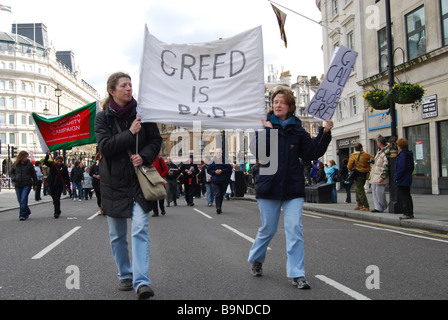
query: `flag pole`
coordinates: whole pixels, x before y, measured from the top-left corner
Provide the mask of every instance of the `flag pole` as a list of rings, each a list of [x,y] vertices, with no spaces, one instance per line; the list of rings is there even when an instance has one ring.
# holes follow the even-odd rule
[[[318,24],[323,27],[336,32],[339,34],[341,34],[340,31],[335,30],[323,24],[322,23],[315,20],[297,12],[293,10],[275,2],[270,0],[266,0],[269,2],[283,8],[296,14],[308,20]]]

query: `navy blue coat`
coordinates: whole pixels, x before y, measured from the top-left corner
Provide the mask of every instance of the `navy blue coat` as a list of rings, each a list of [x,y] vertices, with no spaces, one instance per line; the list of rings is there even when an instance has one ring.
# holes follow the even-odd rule
[[[394,184],[397,186],[403,186],[410,187],[412,184],[412,174],[414,170],[414,165],[413,152],[409,150],[406,149],[399,151],[395,166]]]
[[[271,122],[274,129],[278,129],[278,166],[275,174],[263,175],[263,168],[269,167],[269,164],[262,164],[256,187],[256,198],[279,200],[288,200],[305,197],[305,185],[304,168],[300,160],[310,161],[315,160],[324,155],[332,138],[331,131],[323,135],[323,128],[320,128],[319,134],[316,138],[312,139],[308,133],[302,126],[301,122],[297,117],[292,117],[287,120],[285,127],[283,127],[280,120],[273,114],[268,114],[267,121]],[[252,153],[257,155],[261,162],[265,163],[261,157],[262,155],[257,154],[256,146],[262,143],[266,143],[268,157],[270,152],[271,128],[265,128],[266,132],[266,142],[263,137],[257,134],[255,139],[252,140],[250,146]]]
[[[230,179],[230,176],[232,172],[232,167],[227,160],[227,163],[224,158],[221,161],[221,163],[215,163],[217,162],[216,158],[213,158],[212,163],[208,166],[207,171],[212,177],[212,181],[210,182],[217,184],[222,184],[229,183]],[[215,172],[219,169],[223,170],[221,171],[223,172],[219,175],[218,176]]]

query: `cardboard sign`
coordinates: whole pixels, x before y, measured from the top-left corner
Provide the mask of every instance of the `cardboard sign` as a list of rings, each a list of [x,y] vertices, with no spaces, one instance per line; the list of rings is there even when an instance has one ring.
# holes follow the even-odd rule
[[[331,120],[338,105],[342,93],[349,78],[358,55],[358,53],[350,49],[341,46],[336,48],[334,55],[327,73],[324,80],[305,111],[316,118],[324,121]]]

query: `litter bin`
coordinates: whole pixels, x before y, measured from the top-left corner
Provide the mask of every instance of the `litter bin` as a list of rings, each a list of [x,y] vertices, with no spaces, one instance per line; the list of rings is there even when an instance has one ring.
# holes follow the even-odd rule
[[[305,187],[305,193],[306,197],[305,200],[306,202],[315,203],[332,203],[332,194],[333,184],[316,184],[314,185]]]
[[[245,176],[243,172],[241,171],[235,171],[235,185],[234,187],[235,197],[244,197],[244,196],[246,189],[246,185]]]

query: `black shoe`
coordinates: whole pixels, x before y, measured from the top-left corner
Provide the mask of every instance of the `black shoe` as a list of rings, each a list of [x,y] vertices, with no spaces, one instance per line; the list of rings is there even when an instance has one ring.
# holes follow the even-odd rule
[[[300,289],[309,289],[311,288],[309,283],[306,279],[305,277],[297,277],[299,278],[294,278],[292,282],[293,285]]]
[[[19,219],[20,221],[24,221],[27,220],[28,216],[20,216]]]
[[[123,279],[119,281],[118,291],[131,291],[133,288],[133,280],[131,279]]]
[[[55,212],[54,217],[56,219],[58,219],[60,216],[60,214],[56,214]]]
[[[159,216],[158,213],[153,213],[152,217],[158,217]]]
[[[261,277],[262,275],[262,263],[258,262],[254,262],[252,265],[251,270],[252,275],[256,277]]]
[[[384,211],[380,211],[376,209],[375,209],[370,212],[375,213],[380,213]]]
[[[141,285],[138,289],[137,292],[137,296],[138,300],[148,299],[154,296],[154,292],[149,286],[145,285]]]
[[[161,215],[165,215],[166,213],[165,209],[164,211],[163,209],[161,212]]]
[[[170,203],[167,203],[167,207],[170,207]]]
[[[192,203],[187,204],[190,206],[194,206],[194,205],[193,201]]]
[[[218,209],[216,210],[217,214],[221,214],[222,212],[222,210],[220,209]]]
[[[174,202],[174,206],[177,206],[177,202],[175,200]]]
[[[409,216],[410,215],[404,215],[399,218],[401,220],[413,219],[415,217],[413,215]]]

